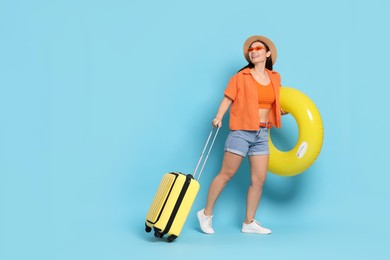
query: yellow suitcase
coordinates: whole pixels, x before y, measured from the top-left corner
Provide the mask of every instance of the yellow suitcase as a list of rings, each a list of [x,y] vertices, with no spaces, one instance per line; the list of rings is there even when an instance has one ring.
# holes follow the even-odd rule
[[[180,234],[195,199],[199,190],[200,186],[198,181],[209,156],[211,150],[219,130],[218,127],[213,138],[207,154],[196,180],[195,178],[196,174],[206,149],[213,133],[213,128],[208,137],[200,158],[193,174],[188,174],[186,175],[180,172],[171,172],[164,174],[146,217],[145,228],[146,232],[150,232],[154,229],[154,237],[161,238],[167,234],[167,241],[171,242],[177,238]]]

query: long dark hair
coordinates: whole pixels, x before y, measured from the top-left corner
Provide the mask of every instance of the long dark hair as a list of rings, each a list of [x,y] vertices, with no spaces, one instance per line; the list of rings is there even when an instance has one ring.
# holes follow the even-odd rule
[[[272,52],[271,54],[268,58],[267,56],[265,67],[269,70],[273,70],[272,57]],[[243,70],[247,68],[253,68],[254,66],[254,64],[253,63],[249,61],[249,63],[238,71],[238,72]],[[252,42],[249,48],[253,43],[258,42],[262,43],[265,47],[266,48],[266,52],[270,51],[268,45],[263,42],[259,40]]]

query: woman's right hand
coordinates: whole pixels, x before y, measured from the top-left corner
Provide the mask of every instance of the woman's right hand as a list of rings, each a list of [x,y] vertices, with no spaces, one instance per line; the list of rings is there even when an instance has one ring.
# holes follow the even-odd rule
[[[215,118],[212,120],[212,123],[213,127],[218,127],[218,128],[222,127],[222,120]]]

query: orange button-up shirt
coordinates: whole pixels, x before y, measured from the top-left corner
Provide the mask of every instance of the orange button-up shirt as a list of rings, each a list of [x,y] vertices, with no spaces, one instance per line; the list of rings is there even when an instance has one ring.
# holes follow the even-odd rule
[[[255,80],[251,74],[250,69],[246,68],[232,76],[225,90],[224,94],[233,101],[230,110],[230,119],[229,126],[231,130],[251,130],[255,131],[259,129],[258,95]],[[269,115],[269,121],[274,127],[281,128],[281,117],[279,96],[280,80],[280,75],[274,71],[266,70],[270,78],[275,94],[275,101],[272,105]]]

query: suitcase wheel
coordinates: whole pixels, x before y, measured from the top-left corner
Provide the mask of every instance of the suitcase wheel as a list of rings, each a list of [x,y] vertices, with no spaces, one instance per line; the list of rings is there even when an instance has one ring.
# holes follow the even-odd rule
[[[154,236],[157,238],[163,238],[164,234],[162,233],[158,230],[154,230]]]
[[[172,242],[178,237],[174,235],[170,235],[171,236],[168,236],[167,240],[168,242]]]
[[[145,226],[145,231],[148,233],[150,233],[152,229],[151,227],[147,226]]]

